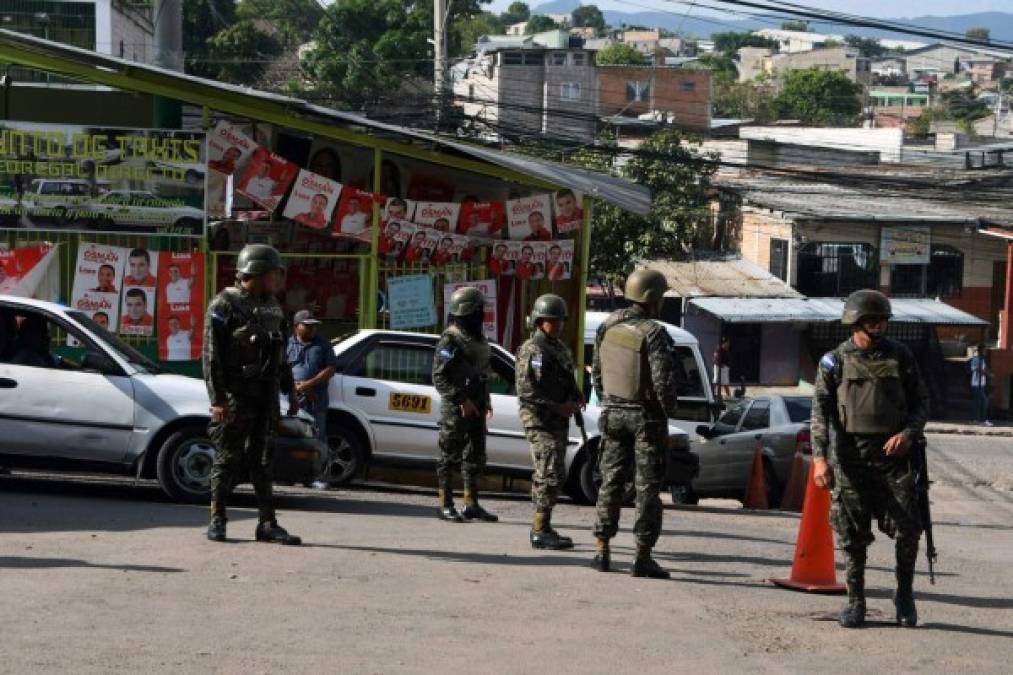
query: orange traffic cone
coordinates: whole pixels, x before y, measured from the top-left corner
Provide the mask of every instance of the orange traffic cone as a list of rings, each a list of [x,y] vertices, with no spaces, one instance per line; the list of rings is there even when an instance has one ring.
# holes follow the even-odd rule
[[[749,481],[747,485],[743,502],[744,508],[751,509],[768,509],[769,505],[767,497],[766,481],[764,475],[764,468],[762,448],[758,442],[755,452],[753,464]]]
[[[845,585],[836,583],[836,575],[833,540],[829,521],[830,499],[829,491],[818,488],[814,482],[812,467],[809,473],[791,575],[789,579],[773,578],[769,580],[776,585],[808,592],[829,593],[845,593]]]
[[[800,511],[803,506],[806,491],[807,479],[802,452],[796,452],[794,458],[780,506],[782,510]]]

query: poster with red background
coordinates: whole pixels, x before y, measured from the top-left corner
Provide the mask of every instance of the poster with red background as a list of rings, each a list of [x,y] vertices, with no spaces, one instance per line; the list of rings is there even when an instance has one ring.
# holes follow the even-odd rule
[[[176,361],[195,360],[200,358],[202,347],[204,311],[204,255],[200,253],[182,253],[163,251],[158,256],[157,316],[159,359],[165,361]]]
[[[345,236],[368,241],[371,237],[373,194],[360,189],[345,186],[342,192],[334,222],[334,228],[333,232],[335,236]]]
[[[457,233],[473,237],[483,237],[498,238],[502,237],[505,218],[504,206],[502,202],[474,202],[470,201],[461,204],[460,216],[457,228]]]
[[[282,157],[262,147],[258,147],[237,185],[236,191],[265,208],[273,211],[285,195],[299,171],[298,166]]]

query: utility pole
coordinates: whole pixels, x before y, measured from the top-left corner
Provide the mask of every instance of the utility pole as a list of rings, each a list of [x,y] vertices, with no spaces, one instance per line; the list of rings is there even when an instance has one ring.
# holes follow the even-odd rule
[[[182,0],[156,0],[153,6],[155,65],[170,70],[182,72],[184,65],[182,38]],[[156,95],[153,100],[153,126],[160,128],[179,128],[182,120],[182,107],[179,102]]]
[[[434,35],[433,39],[434,53],[434,87],[435,117],[435,131],[439,132],[442,115],[442,109],[446,100],[447,51],[446,27],[450,4],[453,0],[434,0]]]

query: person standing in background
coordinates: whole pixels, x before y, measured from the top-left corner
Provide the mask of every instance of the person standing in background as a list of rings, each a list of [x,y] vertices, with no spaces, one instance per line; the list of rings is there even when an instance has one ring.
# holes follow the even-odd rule
[[[990,405],[988,388],[990,383],[991,374],[987,361],[985,344],[979,344],[976,349],[976,354],[970,360],[968,365],[971,377],[970,382],[973,397],[975,416],[975,420],[987,426],[992,426],[990,419]]]

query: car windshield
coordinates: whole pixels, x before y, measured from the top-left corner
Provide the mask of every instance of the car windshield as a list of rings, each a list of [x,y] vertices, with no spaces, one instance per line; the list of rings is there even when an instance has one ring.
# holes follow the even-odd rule
[[[102,340],[105,346],[113,350],[122,358],[141,371],[150,374],[156,374],[165,372],[161,367],[148,357],[101,326],[84,313],[73,311],[67,314]]]
[[[808,397],[793,397],[784,399],[785,406],[791,423],[802,423],[810,420],[812,411],[812,399]]]

